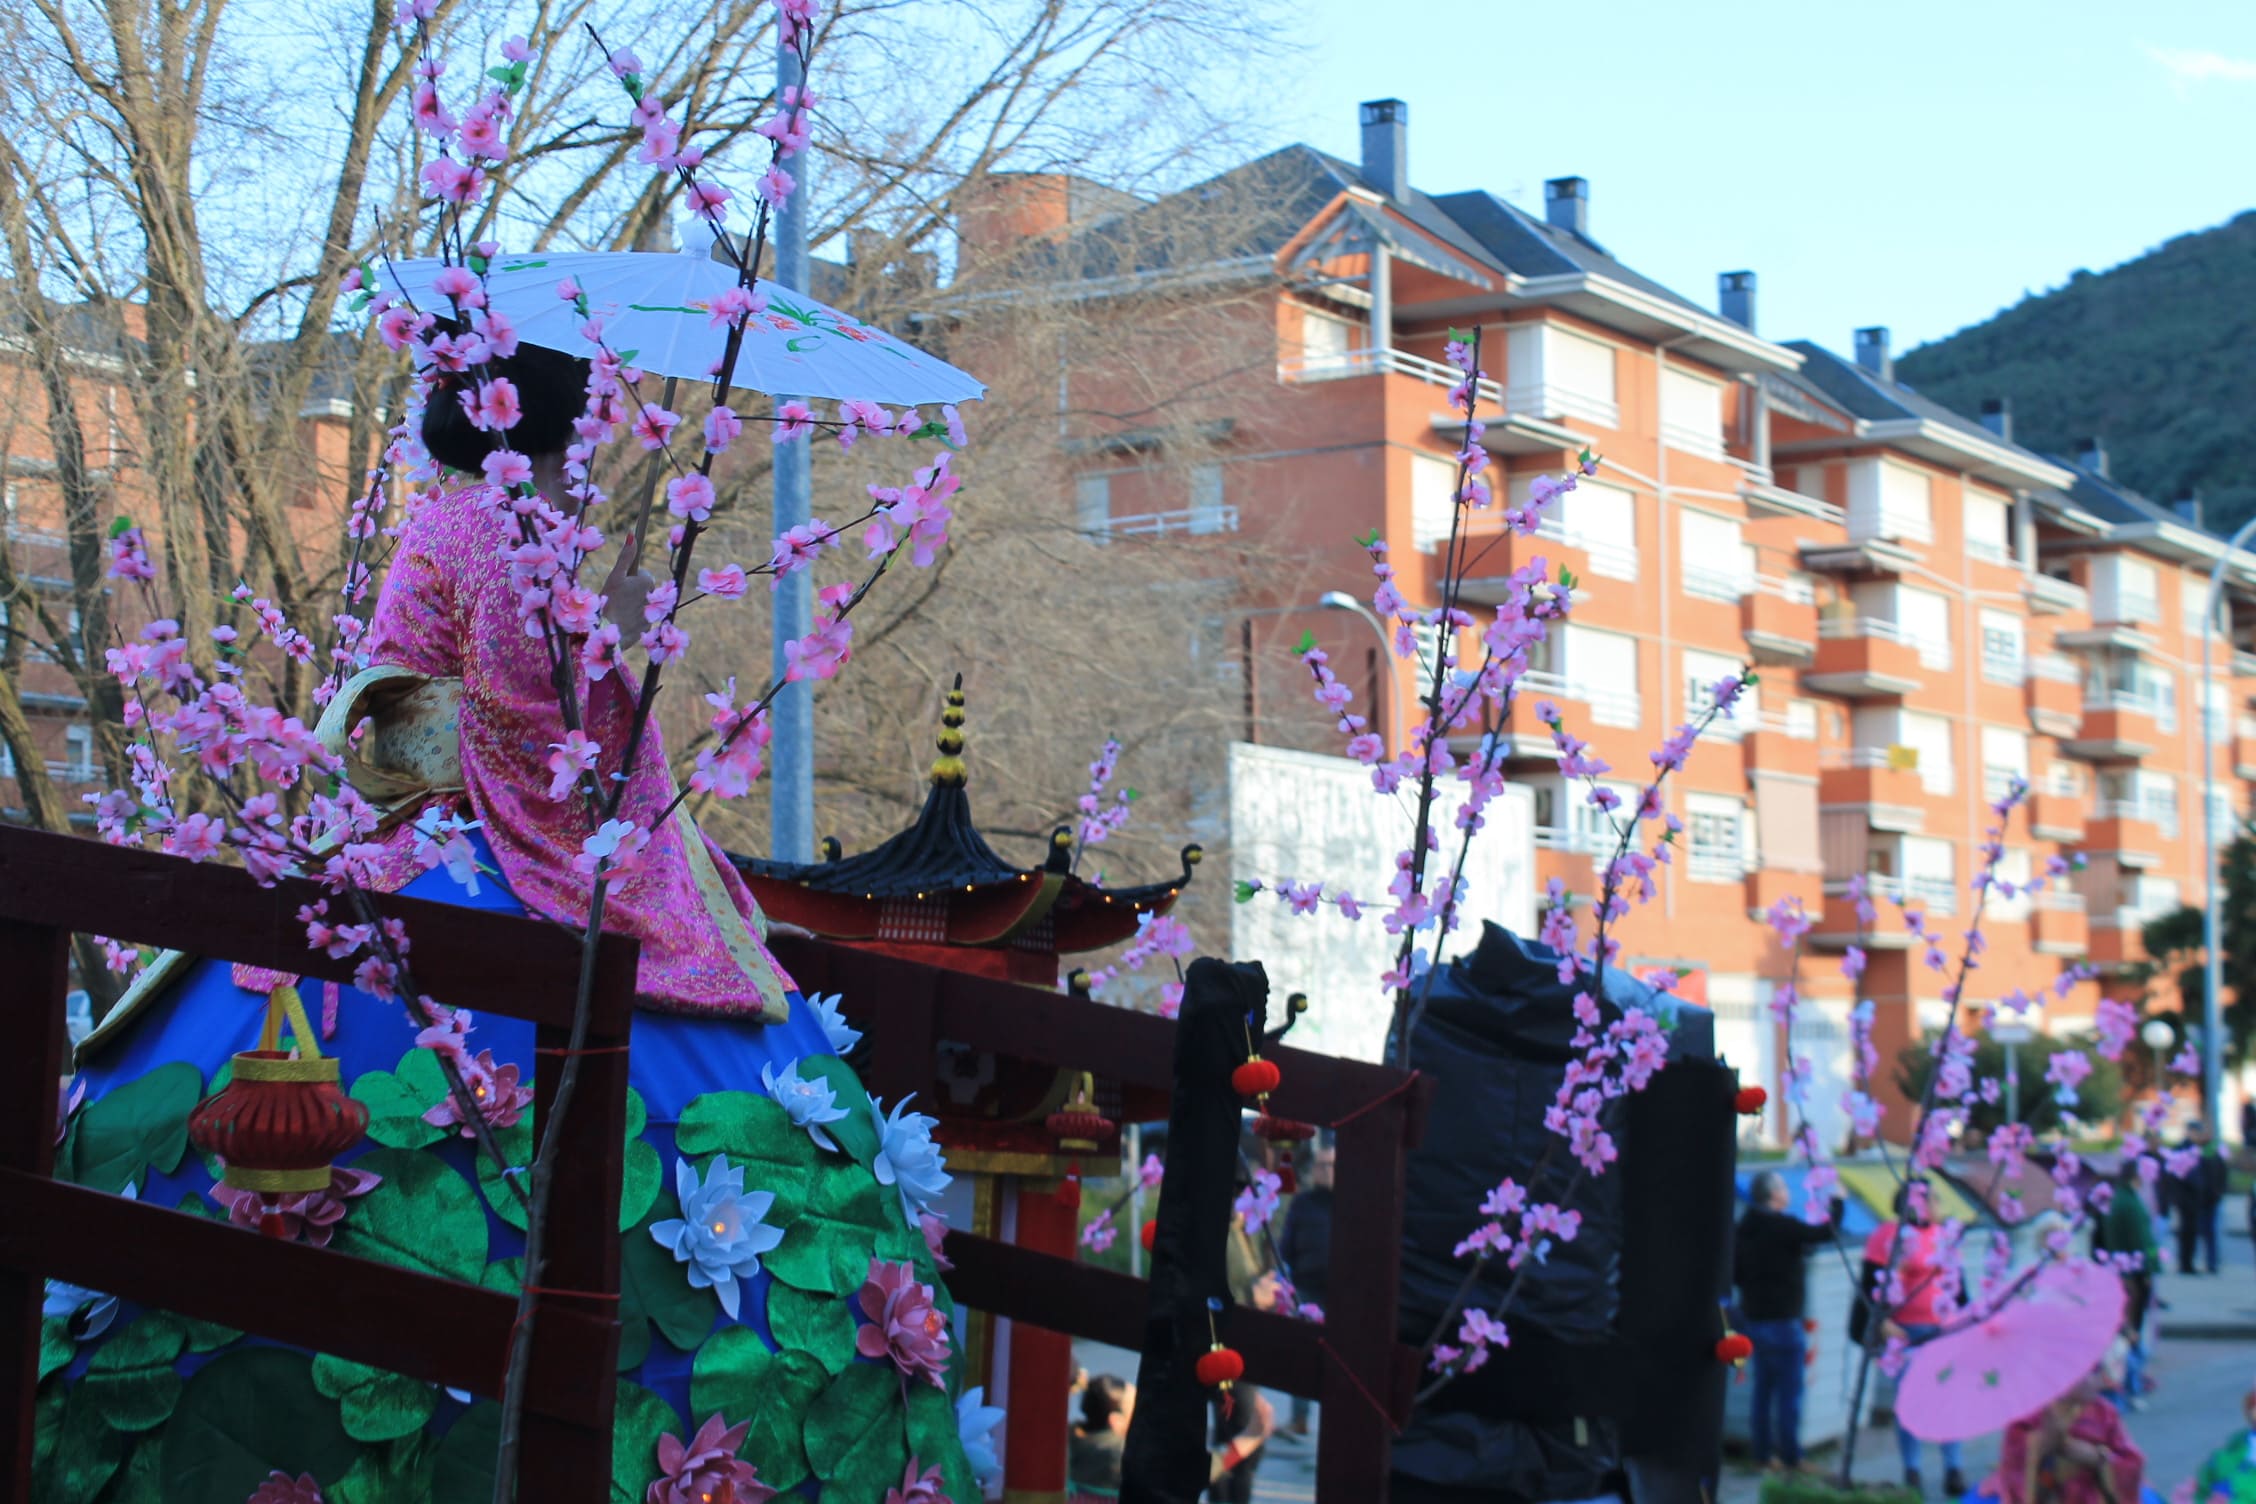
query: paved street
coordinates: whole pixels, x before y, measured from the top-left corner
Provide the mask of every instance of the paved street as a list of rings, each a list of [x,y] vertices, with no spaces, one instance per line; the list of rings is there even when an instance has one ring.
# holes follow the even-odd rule
[[[2256,1380],[2256,1258],[2252,1258],[2244,1203],[2236,1198],[2224,1211],[2224,1273],[2217,1277],[2164,1275],[2160,1335],[2152,1371],[2160,1385],[2143,1410],[2129,1416],[2130,1429],[2148,1456],[2147,1484],[2167,1497],[2239,1423],[2241,1399]],[[1254,1495],[1261,1504],[1311,1504],[1314,1498],[1314,1434],[1305,1442],[1273,1442],[1262,1458]],[[1899,1467],[1892,1430],[1869,1428],[1859,1442],[1857,1474],[1868,1479],[1895,1478]],[[1111,1372],[1134,1378],[1135,1354],[1078,1342],[1076,1359],[1092,1373]],[[1729,1461],[1717,1504],[1755,1504],[1761,1474]],[[1967,1471],[1978,1483],[1995,1465],[1998,1441],[1992,1437],[1967,1444]],[[1940,1464],[1930,1458],[1926,1473],[1931,1490],[1940,1486]],[[1837,1462],[1838,1453],[1829,1448],[1815,1459],[1824,1466]]]

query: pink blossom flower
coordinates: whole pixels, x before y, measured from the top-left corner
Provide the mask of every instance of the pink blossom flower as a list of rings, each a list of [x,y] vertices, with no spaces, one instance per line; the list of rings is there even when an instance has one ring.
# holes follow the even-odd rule
[[[650,838],[649,833],[631,821],[611,819],[583,841],[580,854],[574,858],[575,869],[586,875],[594,876],[600,868],[616,878],[628,875],[638,867]]]
[[[913,1456],[907,1465],[900,1487],[888,1489],[883,1504],[953,1504],[944,1492],[941,1469],[937,1465],[920,1470],[919,1458]]]
[[[847,621],[820,622],[806,637],[785,642],[788,664],[786,680],[834,678],[851,655],[852,623]]]
[[[126,528],[110,540],[111,554],[110,577],[145,582],[155,580],[156,572],[147,554],[145,540],[140,528],[135,526]]]
[[[634,422],[632,431],[646,451],[655,451],[665,447],[673,430],[681,421],[679,415],[652,403],[644,403]]]
[[[530,46],[523,36],[511,36],[503,42],[500,49],[504,59],[512,62],[529,60],[532,55]]]
[[[1160,1186],[1164,1173],[1163,1163],[1155,1153],[1147,1156],[1138,1169],[1138,1181],[1141,1188],[1147,1191],[1155,1189]]]
[[[729,1428],[720,1413],[711,1414],[686,1444],[670,1433],[661,1435],[656,1449],[660,1476],[648,1486],[643,1504],[709,1504],[724,1497],[738,1504],[762,1504],[776,1497],[777,1490],[759,1481],[756,1466],[735,1456],[749,1432],[750,1420]]]
[[[476,427],[484,431],[500,432],[515,427],[522,417],[519,395],[513,383],[506,378],[497,377],[480,383],[475,392],[465,391],[461,395],[462,406]]]
[[[953,1269],[953,1263],[943,1253],[947,1225],[941,1218],[928,1211],[919,1213],[920,1229],[936,1266],[943,1273]]]
[[[907,1378],[923,1378],[937,1387],[945,1388],[944,1370],[949,1354],[949,1330],[945,1319],[935,1308],[931,1289],[916,1280],[913,1266],[907,1263],[889,1263],[872,1258],[868,1277],[858,1292],[858,1302],[869,1322],[858,1329],[856,1349],[864,1357],[892,1362]]]
[[[699,588],[708,594],[721,598],[733,600],[742,596],[749,585],[745,570],[739,565],[732,563],[719,568],[701,570],[698,577]]]
[[[209,1194],[226,1209],[231,1225],[251,1230],[260,1230],[263,1218],[271,1213],[282,1218],[280,1236],[287,1241],[302,1241],[317,1248],[329,1245],[336,1226],[349,1213],[348,1201],[366,1194],[382,1182],[380,1174],[346,1167],[332,1167],[330,1184],[322,1190],[282,1195],[271,1208],[260,1193],[215,1184]]]
[[[484,192],[486,177],[484,170],[441,156],[429,162],[421,169],[420,178],[430,197],[458,204],[474,203]]]
[[[770,166],[760,178],[756,186],[760,197],[772,206],[780,207],[786,203],[796,187],[796,179],[778,163]]]
[[[1103,1253],[1112,1247],[1117,1237],[1117,1229],[1114,1224],[1113,1212],[1108,1208],[1082,1227],[1079,1238],[1081,1246],[1097,1253]]]
[[[301,1474],[294,1479],[277,1469],[247,1497],[246,1504],[325,1504],[323,1494],[311,1473]]]
[[[727,205],[733,197],[732,191],[707,179],[699,179],[691,184],[686,193],[686,200],[692,212],[710,221],[717,221],[724,216]]]
[[[709,519],[715,500],[714,487],[708,477],[695,471],[670,480],[666,490],[668,509],[674,515],[701,523]]]
[[[805,401],[791,400],[780,404],[776,410],[776,421],[771,427],[771,441],[780,444],[803,436],[812,431],[814,415],[812,408]]]
[[[704,437],[707,448],[714,453],[725,452],[741,433],[742,422],[729,408],[722,406],[709,411],[704,422]]]
[[[490,1050],[480,1052],[476,1059],[460,1063],[461,1074],[479,1113],[489,1127],[499,1129],[514,1125],[534,1098],[530,1088],[520,1085],[520,1067],[514,1063],[496,1066]],[[424,1122],[443,1128],[460,1125],[462,1137],[475,1137],[474,1127],[460,1115],[458,1104],[451,1092],[423,1114]]]

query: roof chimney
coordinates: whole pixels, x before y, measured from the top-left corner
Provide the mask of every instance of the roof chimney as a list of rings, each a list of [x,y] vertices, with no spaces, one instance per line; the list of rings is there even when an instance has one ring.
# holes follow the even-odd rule
[[[2109,475],[2109,464],[2107,452],[2102,439],[2096,435],[2078,439],[2076,447],[2076,464],[2090,473],[2106,479]]]
[[[1890,330],[1883,325],[1856,329],[1854,336],[1856,362],[1861,368],[1885,381],[1893,381],[1893,363],[1890,351]]]
[[[1756,329],[1756,274],[1748,270],[1724,272],[1719,275],[1719,312],[1723,318],[1753,333]]]
[[[1360,107],[1361,133],[1361,174],[1368,184],[1393,199],[1406,200],[1410,191],[1407,158],[1408,105],[1400,99],[1382,99],[1363,102]]]
[[[2202,500],[2197,490],[2185,488],[2171,504],[2176,514],[2189,525],[2197,529],[2204,528]]]
[[[2005,397],[1983,398],[1980,404],[1979,420],[1982,425],[2003,440],[2010,442],[2013,436],[2012,410],[2010,399]]]
[[[1589,184],[1583,177],[1564,177],[1548,180],[1545,185],[1547,223],[1587,239],[1589,232]]]

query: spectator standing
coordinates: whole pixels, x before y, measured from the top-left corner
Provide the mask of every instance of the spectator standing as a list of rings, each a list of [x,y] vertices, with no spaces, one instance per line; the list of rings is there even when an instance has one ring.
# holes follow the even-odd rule
[[[1916,1344],[1938,1335],[1941,1330],[1937,1302],[1944,1289],[1939,1232],[1930,1219],[1924,1185],[1914,1183],[1899,1193],[1900,1239],[1897,1220],[1881,1224],[1868,1238],[1864,1251],[1865,1274],[1862,1285],[1881,1318],[1880,1336]],[[1916,1493],[1922,1491],[1921,1442],[1897,1420],[1896,1429],[1905,1485]],[[1962,1443],[1954,1441],[1937,1444],[1945,1468],[1944,1497],[1956,1500],[1966,1494]],[[1877,1287],[1894,1257],[1895,1291]]]
[[[2105,1214],[2094,1222],[2091,1239],[2093,1252],[2115,1255],[2125,1289],[2124,1334],[2129,1344],[2124,1366],[2124,1394],[2128,1408],[2137,1409],[2146,1387],[2144,1375],[2148,1354],[2144,1328],[2153,1293],[2153,1279],[2160,1266],[2160,1250],[2133,1156],[2125,1156],[2114,1177],[2112,1196]],[[2135,1267],[2125,1263],[2135,1256]]]
[[[1089,1379],[1081,1391],[1082,1422],[1072,1430],[1069,1453],[1069,1481],[1078,1497],[1101,1499],[1116,1497],[1121,1486],[1124,1441],[1134,1407],[1135,1387],[1115,1375],[1101,1374]]]
[[[1335,1150],[1328,1146],[1312,1145],[1301,1174],[1301,1187],[1289,1205],[1278,1236],[1278,1251],[1297,1303],[1328,1305],[1328,1266],[1333,1215]],[[1281,1438],[1298,1439],[1307,1437],[1311,1400],[1296,1394],[1291,1400],[1290,1421],[1277,1432]]]
[[[2209,1135],[2206,1123],[2198,1118],[2190,1124],[2179,1150],[2193,1152],[2193,1162],[2170,1176],[2170,1195],[2176,1217],[2178,1273],[2188,1275],[2198,1272],[2197,1263],[2204,1263],[2212,1276],[2220,1272],[2219,1227],[2221,1208],[2229,1180],[2229,1170]]]
[[[1835,1198],[1827,1221],[1814,1224],[1789,1212],[1790,1190],[1779,1172],[1767,1170],[1754,1176],[1748,1205],[1735,1234],[1734,1273],[1743,1332],[1754,1343],[1751,1446],[1756,1461],[1769,1468],[1798,1468],[1801,1461],[1799,1429],[1806,1360],[1806,1258],[1811,1250],[1837,1238],[1844,1203]]]

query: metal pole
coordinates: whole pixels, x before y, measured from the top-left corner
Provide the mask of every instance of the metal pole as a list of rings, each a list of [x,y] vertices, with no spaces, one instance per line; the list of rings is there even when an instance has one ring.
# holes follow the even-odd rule
[[[1143,1275],[1143,1253],[1141,1234],[1144,1221],[1144,1194],[1141,1180],[1142,1148],[1140,1123],[1130,1123],[1127,1127],[1127,1162],[1132,1181],[1129,1204],[1131,1221],[1129,1251],[1130,1273],[1139,1278]]]
[[[1358,617],[1371,627],[1380,642],[1379,655],[1385,666],[1389,700],[1383,708],[1375,705],[1371,729],[1385,738],[1390,749],[1395,746],[1394,721],[1400,709],[1399,669],[1388,629],[1375,612],[1359,600],[1343,591],[1329,591],[1320,596],[1318,604],[1325,609],[1345,611]]]
[[[2203,835],[2205,900],[2204,904],[2203,1115],[2213,1144],[2221,1139],[2222,1051],[2224,1038],[2221,1019],[2222,964],[2218,861],[2212,811],[2215,793],[2214,746],[2210,718],[2216,697],[2212,669],[2213,643],[2225,568],[2256,529],[2255,516],[2238,528],[2211,570],[2203,617],[2201,694],[2202,792],[2201,818]]]
[[[813,734],[812,683],[802,681],[785,685],[772,706],[773,737],[769,751],[771,786],[771,857],[776,860],[806,862],[814,857]],[[812,160],[811,150],[795,159],[797,187],[774,217],[775,280],[796,291],[808,290],[809,277],[805,214]],[[779,536],[811,517],[811,438],[806,437],[773,448],[773,534]],[[790,666],[785,646],[812,631],[813,584],[808,571],[799,571],[780,581],[773,595],[773,674],[781,680]],[[779,89],[798,86],[802,80],[798,55],[792,46],[779,44],[776,75]],[[779,393],[773,397],[778,404],[788,399]]]
[[[2015,1042],[2006,1045],[2006,1091],[2007,1123],[2018,1124],[2020,1116],[2019,1101],[2018,1047]]]

